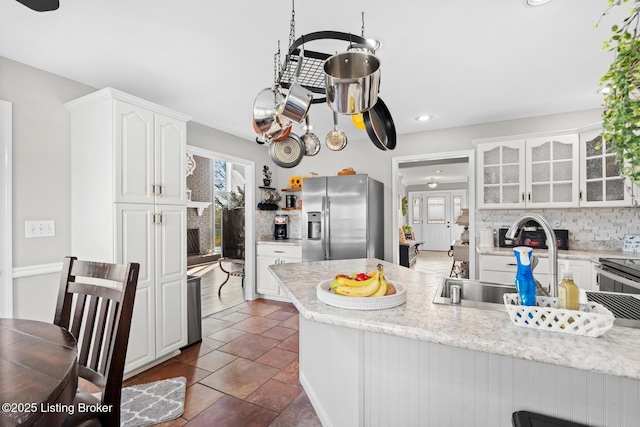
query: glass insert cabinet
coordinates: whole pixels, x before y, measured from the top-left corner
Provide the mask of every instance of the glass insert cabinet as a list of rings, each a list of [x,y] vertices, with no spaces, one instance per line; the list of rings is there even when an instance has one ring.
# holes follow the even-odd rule
[[[632,206],[632,190],[630,180],[621,177],[619,164],[611,143],[602,139],[600,129],[580,134],[581,150],[580,155],[581,163],[585,166],[580,178],[580,206]]]
[[[564,208],[586,206],[632,206],[631,187],[621,176],[615,155],[608,143],[602,141],[600,136],[601,129],[588,132],[490,142],[478,143],[478,207],[497,209],[522,208]]]

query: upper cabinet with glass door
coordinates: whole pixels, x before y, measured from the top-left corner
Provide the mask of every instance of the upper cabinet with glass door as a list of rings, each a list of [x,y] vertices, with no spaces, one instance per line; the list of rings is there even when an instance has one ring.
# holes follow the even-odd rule
[[[549,208],[574,207],[578,206],[578,181],[579,177],[578,140],[577,134],[485,143],[478,144],[478,157],[479,161],[478,180],[479,208],[507,209],[512,208]]]
[[[616,155],[609,142],[603,140],[601,136],[601,129],[580,133],[580,163],[582,171],[580,179],[580,206],[605,206],[619,207],[632,206],[632,186],[629,180],[620,176],[620,170]]]
[[[579,150],[577,134],[526,139],[526,207],[552,208],[577,207],[579,200],[578,194],[579,168],[578,154]]]
[[[479,164],[478,173],[478,208],[519,208],[524,207],[525,203],[523,195],[525,190],[525,140],[520,140],[489,143],[483,143],[478,146],[478,160]]]
[[[478,208],[506,209],[511,208],[559,208],[582,207],[616,207],[633,206],[633,194],[637,193],[637,188],[627,179],[622,178],[615,154],[608,143],[600,138],[601,129],[576,133],[545,137],[534,137],[516,141],[487,142],[478,144]]]

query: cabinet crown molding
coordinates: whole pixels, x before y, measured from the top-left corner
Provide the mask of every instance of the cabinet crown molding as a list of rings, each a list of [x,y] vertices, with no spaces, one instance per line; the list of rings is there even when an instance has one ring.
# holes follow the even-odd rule
[[[84,108],[90,105],[110,100],[116,99],[125,102],[147,109],[149,109],[172,118],[187,122],[193,119],[192,117],[179,112],[154,103],[110,87],[105,88],[79,98],[75,99],[64,104],[68,111],[72,112],[81,108]]]
[[[523,142],[528,139],[544,137],[568,135],[569,134],[579,134],[590,131],[602,129],[602,122],[589,124],[574,128],[549,131],[545,131],[521,134],[515,134],[496,137],[479,138],[471,140],[474,147],[478,147],[478,145],[485,143],[510,141],[519,140]]]

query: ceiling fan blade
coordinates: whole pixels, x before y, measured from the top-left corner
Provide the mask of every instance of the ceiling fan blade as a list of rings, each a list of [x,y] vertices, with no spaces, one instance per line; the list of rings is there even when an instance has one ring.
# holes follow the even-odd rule
[[[18,2],[35,11],[42,12],[57,10],[59,7],[59,0],[17,0]]]

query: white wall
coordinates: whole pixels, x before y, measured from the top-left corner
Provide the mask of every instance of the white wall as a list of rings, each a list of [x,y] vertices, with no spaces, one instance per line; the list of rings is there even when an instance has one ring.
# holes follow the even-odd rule
[[[0,57],[0,98],[13,103],[13,256],[14,268],[28,268],[35,265],[58,263],[70,251],[70,163],[69,116],[63,104],[68,101],[92,92],[94,88]],[[188,144],[256,162],[255,180],[257,185],[262,184],[262,165],[268,165],[272,172],[275,188],[288,188],[288,176],[316,172],[321,175],[334,175],[343,168],[352,167],[361,173],[366,173],[385,184],[385,259],[391,260],[393,256],[392,240],[391,161],[392,157],[472,149],[472,139],[495,137],[580,127],[600,120],[600,110],[585,111],[463,127],[399,136],[396,149],[392,151],[380,151],[368,139],[350,140],[345,150],[334,152],[323,146],[319,154],[313,157],[305,157],[297,167],[286,169],[277,167],[270,160],[267,147],[194,123],[188,124]],[[15,316],[51,320],[55,301],[49,300],[57,288],[58,275],[49,273],[35,277],[26,277],[14,280],[14,294]],[[25,239],[24,234],[24,221],[51,219],[56,220],[56,237]],[[345,125],[344,130],[362,138],[363,132]]]
[[[14,278],[14,316],[51,322],[53,318],[59,278],[56,267],[70,251],[70,125],[69,114],[63,103],[92,92],[97,89],[8,59],[0,56],[0,98],[13,103],[13,268],[18,278]],[[187,144],[255,161],[257,170],[255,175],[261,178],[262,164],[270,164],[264,147],[195,123],[189,123]],[[24,222],[28,220],[55,220],[56,237],[24,238]]]
[[[474,148],[472,140],[482,138],[488,138],[577,128],[599,122],[601,110],[588,110],[584,111],[475,125],[399,136],[396,148],[392,151],[380,151],[368,140],[350,140],[344,150],[335,152],[328,149],[324,144],[317,156],[304,158],[298,166],[290,169],[280,169],[276,188],[288,188],[288,177],[292,175],[304,175],[312,171],[322,175],[334,175],[343,168],[352,167],[359,173],[366,173],[385,184],[385,259],[389,261],[393,260],[392,233],[395,228],[392,223],[391,161],[393,157],[467,150]],[[349,133],[352,128],[346,125],[341,128]],[[322,107],[312,106],[312,109]]]

